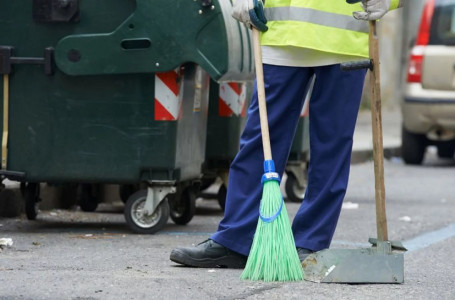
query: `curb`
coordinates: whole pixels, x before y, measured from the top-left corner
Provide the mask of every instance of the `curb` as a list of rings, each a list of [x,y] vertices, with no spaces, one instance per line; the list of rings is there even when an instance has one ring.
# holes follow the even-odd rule
[[[373,160],[373,149],[359,149],[357,150],[353,150],[351,157],[351,164],[358,164]],[[390,159],[394,157],[400,157],[401,155],[401,146],[393,146],[391,147],[384,147],[384,158],[386,159]]]

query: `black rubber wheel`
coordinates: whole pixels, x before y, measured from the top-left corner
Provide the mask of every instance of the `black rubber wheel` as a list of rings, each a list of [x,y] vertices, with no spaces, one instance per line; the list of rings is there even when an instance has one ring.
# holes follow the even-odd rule
[[[454,158],[455,152],[455,143],[451,142],[447,142],[448,143],[439,144],[437,147],[438,158],[452,159]]]
[[[13,189],[2,187],[0,185],[0,218],[4,217],[9,218],[14,218],[20,216],[21,213],[23,209],[23,203],[17,199],[16,193]]]
[[[216,180],[216,177],[203,177],[201,181],[201,183],[200,190],[202,191],[206,189],[212,185]]]
[[[24,183],[21,187],[22,192],[23,194],[25,205],[25,212],[28,220],[35,220],[37,216],[38,212],[38,203],[41,199],[39,198],[40,192],[40,184],[38,183]]]
[[[195,213],[196,207],[195,203],[196,201],[196,193],[193,187],[188,187],[183,190],[180,197],[175,197],[175,195],[168,195],[168,197],[173,197],[170,203],[170,217],[176,224],[181,225],[185,225],[190,222],[193,217]]]
[[[217,195],[217,199],[220,206],[223,211],[225,210],[226,199],[227,193],[227,189],[224,184],[221,184],[221,185],[218,191]]]
[[[291,201],[292,202],[302,202],[305,194],[306,186],[302,188],[303,187],[300,187],[296,178],[292,173],[287,173],[287,178],[285,184],[285,189],[287,197],[287,199]]]
[[[61,192],[59,199],[59,203],[61,208],[65,209],[69,209],[78,204],[78,200],[77,196],[78,184],[74,183],[68,183],[60,186],[59,187],[59,188]]]
[[[130,196],[139,190],[139,188],[137,185],[131,184],[125,184],[119,186],[119,195],[122,202],[125,203],[127,202]]]
[[[92,212],[95,211],[98,205],[99,199],[97,191],[98,191],[98,187],[94,185],[90,184],[80,184],[79,189],[79,197],[78,202],[80,207],[82,211],[88,212]]]
[[[145,215],[143,209],[146,201],[147,195],[147,190],[140,190],[135,193],[131,195],[125,205],[124,214],[126,222],[130,229],[136,233],[145,234],[152,234],[157,232],[163,228],[166,224],[169,218],[169,205],[167,199],[163,199],[154,212],[150,215]]]
[[[410,132],[402,126],[402,158],[406,164],[415,165],[420,165],[423,161],[428,141],[424,134],[418,134]]]

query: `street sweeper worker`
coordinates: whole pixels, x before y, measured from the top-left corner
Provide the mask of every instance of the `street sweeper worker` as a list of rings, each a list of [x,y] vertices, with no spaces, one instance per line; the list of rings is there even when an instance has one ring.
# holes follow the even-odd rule
[[[303,201],[292,223],[292,229],[299,257],[302,262],[309,253],[329,248],[339,217],[348,182],[354,130],[360,104],[366,70],[340,71],[340,63],[365,59],[369,57],[369,30],[367,21],[381,18],[389,11],[402,6],[404,0],[364,0],[356,4],[349,4],[342,0],[267,0],[264,8],[259,0],[236,0],[234,4],[233,17],[246,24],[262,31],[261,39],[265,88],[272,152],[277,173],[283,174],[302,108],[308,83],[314,74],[315,80],[309,106],[310,160],[308,172],[308,183]],[[230,168],[224,218],[220,222],[217,231],[207,240],[193,247],[174,248],[169,259],[177,263],[195,267],[215,267],[244,268],[250,250],[258,221],[262,189],[261,181],[264,157],[262,145],[258,107],[258,98],[256,87],[248,112],[248,117],[240,142],[240,149]]]

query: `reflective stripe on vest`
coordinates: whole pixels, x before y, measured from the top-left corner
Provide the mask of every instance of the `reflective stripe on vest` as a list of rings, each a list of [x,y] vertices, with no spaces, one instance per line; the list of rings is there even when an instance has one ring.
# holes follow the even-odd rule
[[[323,10],[299,6],[269,7],[265,9],[267,20],[268,31],[262,34],[261,41],[262,45],[275,46],[291,46],[307,48],[325,52],[360,57],[369,57],[368,48],[368,22],[354,19],[351,14],[347,16],[344,1],[339,1],[343,4],[333,4],[333,6],[339,6],[343,14],[335,13]],[[349,8],[354,12],[358,8]],[[332,12],[335,9],[331,7]]]
[[[295,21],[306,22],[325,26],[348,30],[368,33],[369,31],[368,22],[357,20],[350,16],[330,13],[307,8],[298,7],[294,7],[291,9],[288,7],[265,8],[265,14],[268,21]]]

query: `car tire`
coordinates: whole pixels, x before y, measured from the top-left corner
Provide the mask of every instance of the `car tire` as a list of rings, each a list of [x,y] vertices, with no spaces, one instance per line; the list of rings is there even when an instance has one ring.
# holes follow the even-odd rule
[[[420,165],[423,161],[425,153],[426,148],[428,143],[426,136],[423,134],[418,134],[410,132],[403,127],[402,128],[402,157],[405,163],[411,165]]]
[[[451,142],[445,142],[447,143],[439,144],[437,147],[437,153],[439,158],[449,159],[453,159],[454,158],[455,150],[455,143]]]

